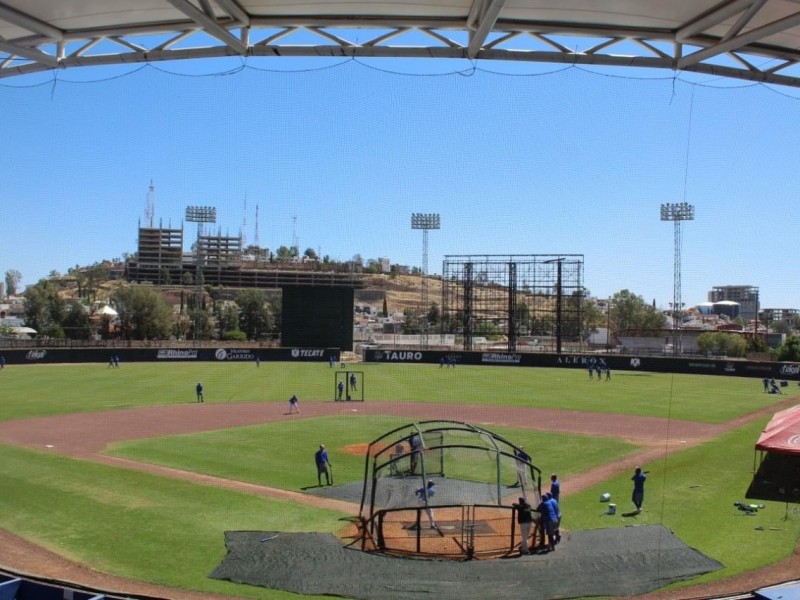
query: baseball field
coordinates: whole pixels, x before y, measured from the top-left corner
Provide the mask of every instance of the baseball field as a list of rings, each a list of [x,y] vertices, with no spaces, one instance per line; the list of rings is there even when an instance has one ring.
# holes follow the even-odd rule
[[[615,372],[611,381],[589,380],[584,370],[422,365],[357,364],[367,402],[334,402],[335,372],[327,363],[253,363],[141,364],[6,367],[0,374],[0,525],[3,531],[0,567],[143,595],[188,598],[299,598],[297,594],[208,578],[226,554],[224,534],[229,531],[326,532],[344,534],[358,504],[313,493],[317,480],[313,456],[320,443],[328,446],[336,486],[358,484],[364,478],[363,446],[394,427],[424,419],[454,419],[482,426],[524,446],[544,474],[558,473],[562,482],[562,511],[566,531],[662,524],[691,547],[722,564],[724,568],[665,590],[664,597],[697,597],[696,589],[750,589],[795,569],[800,520],[793,506],[767,502],[753,515],[737,510],[754,473],[754,443],[774,412],[797,403],[795,386],[782,395],[765,395],[759,379]],[[630,515],[631,473],[638,464],[648,471],[644,512]],[[620,508],[609,516],[599,498],[607,492]],[[300,414],[288,414],[290,395],[299,397]],[[196,403],[195,386],[203,383],[204,403]]]

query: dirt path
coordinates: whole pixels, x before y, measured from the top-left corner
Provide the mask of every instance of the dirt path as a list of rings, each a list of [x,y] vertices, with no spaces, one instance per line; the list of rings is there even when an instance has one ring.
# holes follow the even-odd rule
[[[486,426],[504,426],[571,433],[580,433],[621,438],[644,447],[641,451],[570,478],[569,489],[574,493],[671,452],[701,443],[742,425],[797,403],[797,399],[789,399],[724,424],[709,424],[642,417],[547,409],[385,402],[355,403],[303,403],[301,415],[286,416],[284,405],[258,403],[196,404],[119,410],[28,419],[0,423],[0,442],[48,451],[107,464],[270,497],[286,499],[356,514],[359,507],[351,503],[132,461],[100,454],[107,445],[113,442],[174,434],[206,431],[292,419],[339,415],[394,415],[414,420],[433,419],[454,419]],[[0,567],[19,573],[70,582],[111,592],[163,598],[177,598],[176,590],[111,576],[65,559],[41,547],[0,530],[0,545],[3,549]],[[657,600],[674,600],[678,598],[698,598],[750,589],[794,578],[800,571],[800,554],[759,571],[712,584],[645,596]],[[182,591],[178,595],[189,600],[213,599],[219,596]]]

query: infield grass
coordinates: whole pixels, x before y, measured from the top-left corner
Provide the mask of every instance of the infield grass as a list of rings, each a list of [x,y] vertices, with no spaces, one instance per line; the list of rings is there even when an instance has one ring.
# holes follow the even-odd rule
[[[316,484],[315,452],[319,443],[326,443],[337,484],[360,482],[364,480],[365,458],[362,452],[357,454],[350,448],[372,441],[385,432],[408,422],[405,418],[350,416],[307,419],[193,434],[174,435],[151,439],[114,443],[107,451],[113,455],[234,480],[291,490],[296,490]],[[534,462],[567,475],[584,471],[636,450],[636,446],[618,439],[571,435],[496,427],[488,428],[525,448],[535,448]],[[469,464],[450,464],[446,468],[448,477],[470,480],[480,480]]]

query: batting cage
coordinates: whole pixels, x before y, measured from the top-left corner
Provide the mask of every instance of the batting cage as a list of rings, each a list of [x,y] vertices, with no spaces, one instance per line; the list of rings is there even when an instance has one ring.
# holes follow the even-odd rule
[[[436,556],[455,559],[502,555],[512,552],[519,543],[517,530],[515,505],[521,496],[535,507],[541,498],[541,472],[514,443],[491,431],[459,421],[433,420],[413,423],[394,429],[370,443],[365,460],[365,470],[360,512],[362,527],[362,549],[392,554]]]

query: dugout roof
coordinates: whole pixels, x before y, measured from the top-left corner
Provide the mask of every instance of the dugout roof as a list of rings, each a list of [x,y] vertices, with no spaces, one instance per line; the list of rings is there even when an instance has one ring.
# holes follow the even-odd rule
[[[524,61],[572,64],[646,67],[695,72],[800,87],[800,2],[796,0],[698,0],[675,2],[660,0],[446,0],[410,3],[382,0],[358,3],[328,0],[301,3],[285,0],[17,0],[0,0],[0,78],[58,69],[214,57],[402,57]]]

